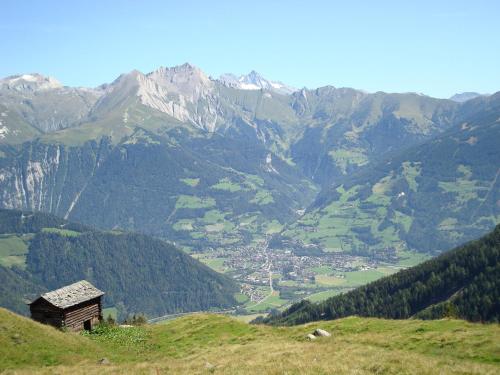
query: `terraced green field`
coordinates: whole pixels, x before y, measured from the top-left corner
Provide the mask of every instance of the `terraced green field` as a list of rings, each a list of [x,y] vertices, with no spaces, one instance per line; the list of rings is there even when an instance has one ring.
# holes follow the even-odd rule
[[[214,185],[210,188],[215,189],[222,190],[230,192],[236,192],[242,190],[242,187],[239,185],[241,184],[233,183],[230,179],[226,178],[225,178],[221,180],[216,184]]]
[[[332,150],[327,154],[333,159],[336,164],[341,170],[343,174],[347,174],[347,169],[349,165],[362,166],[368,162],[368,158],[365,152],[360,148],[354,148],[349,149],[340,149]]]
[[[180,180],[185,183],[187,185],[192,187],[196,187],[199,183],[200,179],[198,178],[184,178]]]
[[[56,233],[63,236],[72,237],[79,236],[80,234],[81,233],[71,230],[56,228],[44,228],[43,227],[42,232],[49,233]]]
[[[6,267],[10,267],[14,265],[24,267],[25,262],[25,258],[28,251],[28,236],[6,235],[0,235],[0,264]]]
[[[356,186],[346,191],[341,187],[337,189],[340,198],[322,209],[312,211],[304,216],[282,234],[286,236],[299,239],[306,243],[318,241],[329,251],[343,251],[350,252],[357,249],[366,247],[364,235],[374,239],[379,247],[394,247],[402,250],[403,245],[394,226],[399,224],[408,229],[411,224],[411,217],[397,210],[393,218],[393,225],[380,230],[380,225],[387,216],[387,206],[390,200],[385,194],[391,179],[387,178],[374,185],[371,196],[365,201],[369,203],[362,206],[359,199],[351,200],[358,192]]]
[[[179,180],[188,187],[185,193],[172,197],[175,201],[175,208],[165,222],[172,227],[173,234],[172,238],[188,251],[193,250],[193,244],[198,244],[202,240],[206,240],[205,245],[212,247],[220,247],[231,245],[248,243],[248,241],[259,241],[267,235],[279,233],[284,226],[284,217],[275,218],[275,212],[270,218],[267,212],[269,206],[276,203],[273,191],[266,189],[266,183],[262,177],[255,175],[242,173],[227,167],[232,176],[220,179],[217,183],[206,186],[208,181],[197,177],[183,178]],[[241,210],[240,205],[249,206],[245,210]],[[200,190],[204,192],[203,196],[199,195]]]
[[[246,310],[251,313],[262,312],[267,311],[271,309],[279,309],[289,301],[281,299],[278,291],[275,291],[271,294],[270,294],[265,298],[257,303],[251,302],[245,305]]]
[[[203,208],[207,208],[215,206],[215,200],[209,197],[205,197],[201,198],[196,196],[180,195],[177,199],[175,207],[178,209],[183,208],[194,209]]]
[[[336,289],[332,289],[330,290],[314,293],[307,297],[307,301],[308,300],[312,302],[319,302],[327,299],[340,293],[340,290]]]
[[[9,234],[0,234],[0,265],[7,267],[16,266],[23,268],[25,267],[26,255],[28,252],[29,241],[33,238],[33,234],[25,234],[21,235]],[[50,233],[56,233],[65,236],[77,236],[81,233],[75,231],[57,228],[43,228],[41,232]]]

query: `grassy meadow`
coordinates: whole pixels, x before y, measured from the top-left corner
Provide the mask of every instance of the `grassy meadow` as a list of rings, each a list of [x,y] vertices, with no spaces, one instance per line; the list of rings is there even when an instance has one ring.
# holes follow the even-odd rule
[[[261,374],[353,374],[494,374],[500,371],[500,326],[496,324],[488,325],[474,324],[456,320],[421,321],[417,320],[396,321],[353,317],[292,327],[255,326],[226,316],[197,314],[169,321],[162,324],[128,328],[115,328],[103,329],[97,334],[84,335],[64,332],[39,324],[0,309],[0,371],[9,374],[123,374],[127,373],[150,374]],[[331,332],[333,336],[308,341],[305,336],[316,328],[322,328]],[[106,365],[98,364],[103,357],[111,362]]]

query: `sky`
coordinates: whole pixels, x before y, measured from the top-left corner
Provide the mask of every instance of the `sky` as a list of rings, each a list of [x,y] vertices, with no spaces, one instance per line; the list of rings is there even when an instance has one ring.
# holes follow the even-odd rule
[[[500,1],[468,0],[371,1],[269,0],[240,1],[148,0],[122,1],[102,0],[70,1],[2,0],[0,22],[0,77],[17,74],[35,72],[55,77],[65,85],[94,87],[113,80],[122,73],[137,69],[145,73],[162,66],[173,66],[189,62],[214,77],[227,72],[242,74],[255,69],[266,78],[282,81],[293,86],[313,88],[329,85],[361,89],[371,92],[417,92],[437,97],[448,97],[458,92],[471,91],[492,93],[500,90]]]

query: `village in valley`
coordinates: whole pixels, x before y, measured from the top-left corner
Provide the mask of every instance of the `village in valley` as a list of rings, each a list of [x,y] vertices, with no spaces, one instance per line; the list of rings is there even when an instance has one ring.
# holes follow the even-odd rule
[[[292,303],[306,297],[312,301],[318,301],[348,290],[367,282],[397,271],[399,267],[394,264],[397,257],[394,249],[388,249],[371,257],[353,255],[342,252],[325,252],[318,248],[296,243],[288,243],[270,247],[267,239],[250,245],[211,249],[197,256],[201,260],[216,270],[233,278],[240,283],[242,299],[246,303],[239,310],[242,314],[249,313],[263,312],[285,308]]]

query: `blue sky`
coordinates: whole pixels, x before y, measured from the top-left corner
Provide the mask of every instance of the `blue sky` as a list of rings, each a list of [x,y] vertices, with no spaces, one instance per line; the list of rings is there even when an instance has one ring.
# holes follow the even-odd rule
[[[313,88],[329,84],[339,87],[347,86],[370,91],[406,92],[415,91],[438,97],[447,97],[456,92],[471,91],[490,93],[500,90],[500,1],[423,1],[315,1],[274,0],[260,1],[138,1],[65,1],[3,0],[1,6],[0,27],[0,77],[13,74],[36,72],[56,77],[64,84],[74,86],[93,86],[114,80],[119,74],[135,69],[148,72],[160,66],[171,66],[189,62],[200,67],[209,75],[216,76],[226,72],[246,73],[253,69],[268,77],[296,86]]]

